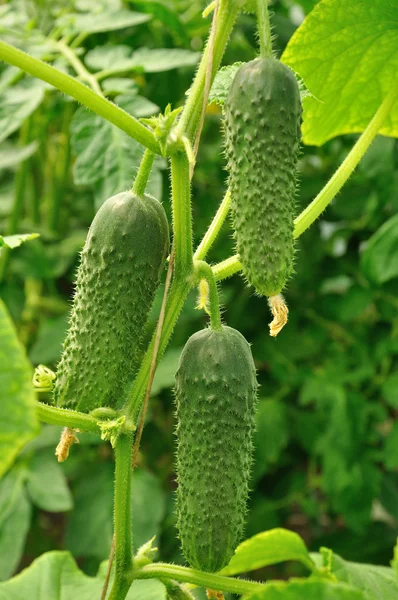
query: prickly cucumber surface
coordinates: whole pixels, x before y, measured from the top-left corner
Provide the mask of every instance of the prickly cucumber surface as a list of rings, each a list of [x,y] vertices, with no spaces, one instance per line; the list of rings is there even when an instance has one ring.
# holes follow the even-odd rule
[[[295,209],[296,168],[300,142],[301,106],[299,88],[293,72],[281,62],[273,58],[259,58],[243,65],[236,74],[225,104],[225,143],[230,179],[232,214],[238,251],[245,276],[260,295],[271,296],[280,293],[293,270],[294,242],[293,236]]]
[[[68,334],[64,343],[64,350],[58,368],[54,391],[54,398],[58,406],[88,412],[100,406],[114,407],[122,401],[127,382],[134,376],[139,356],[139,348],[147,318],[167,255],[169,244],[169,232],[167,220],[163,207],[156,199],[148,195],[139,197],[129,192],[123,192],[110,198],[101,206],[92,223],[82,252]]]
[[[249,344],[237,330],[225,326],[220,330],[205,329],[194,334],[184,347],[176,376],[177,438],[177,473],[178,479],[177,502],[178,529],[184,555],[192,567],[215,573],[228,563],[242,535],[245,517],[252,453],[252,436],[254,425],[257,381],[255,368]]]

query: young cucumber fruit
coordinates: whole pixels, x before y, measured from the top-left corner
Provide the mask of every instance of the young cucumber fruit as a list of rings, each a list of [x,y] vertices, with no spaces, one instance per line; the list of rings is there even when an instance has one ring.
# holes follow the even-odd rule
[[[238,251],[244,275],[260,295],[273,296],[280,293],[293,270],[294,242],[293,236],[295,205],[296,169],[300,141],[301,105],[299,88],[292,70],[274,58],[259,58],[243,65],[236,73],[225,104],[225,122],[226,150],[230,180],[232,214]]]
[[[139,348],[148,315],[169,248],[169,231],[167,219],[162,205],[154,198],[148,195],[139,197],[129,192],[124,192],[110,198],[101,206],[92,223],[82,252],[68,334],[64,343],[64,349],[57,371],[57,376],[54,388],[54,398],[58,406],[88,412],[101,406],[114,407],[122,401],[127,382],[131,380],[138,365]]]
[[[206,329],[198,332],[189,339],[183,350],[176,376],[177,438],[177,471],[178,479],[177,502],[178,529],[184,556],[192,567],[205,571],[216,572],[228,563],[240,540],[244,524],[252,454],[252,436],[254,425],[257,383],[255,368],[249,344],[237,330],[225,326],[218,330]]]

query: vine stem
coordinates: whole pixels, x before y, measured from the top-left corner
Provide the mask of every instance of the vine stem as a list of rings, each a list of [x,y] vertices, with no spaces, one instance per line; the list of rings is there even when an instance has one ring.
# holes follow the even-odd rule
[[[117,439],[115,447],[115,488],[114,511],[115,549],[115,578],[109,598],[109,600],[123,600],[131,587],[133,568],[132,541],[131,504],[131,488],[132,478],[131,457],[133,438],[133,433],[121,433]]]
[[[229,211],[231,202],[231,191],[228,189],[220,205],[214,218],[194,254],[194,260],[203,260],[207,254],[217,237],[224,223]]]
[[[297,238],[316,220],[344,185],[355,169],[371,144],[390,112],[398,96],[398,85],[397,83],[383,101],[370,122],[346,158],[322,190],[303,212],[296,218],[295,223],[294,237]]]
[[[184,152],[178,152],[171,157],[172,210],[173,210],[173,221],[175,260],[175,274],[176,278],[185,278],[189,277],[192,271],[193,261],[192,236],[191,211],[190,184],[190,166],[187,154]]]
[[[136,571],[134,575],[135,579],[162,578],[168,578],[177,581],[191,583],[201,587],[214,589],[237,594],[245,594],[258,592],[264,589],[264,584],[259,582],[249,581],[241,579],[232,578],[216,574],[199,571],[194,569],[165,563],[151,563]]]
[[[338,193],[352,174],[374,139],[390,112],[397,99],[398,93],[398,85],[395,85],[383,101],[370,122],[338,169],[316,197],[295,220],[294,238],[299,238],[321,214],[326,208]],[[240,271],[242,267],[239,259],[239,255],[234,255],[212,267],[216,281],[220,281]]]
[[[132,193],[138,196],[144,195],[155,157],[154,153],[147,148],[144,152],[132,189]]]
[[[78,57],[74,51],[63,40],[59,40],[61,41],[55,42],[55,45],[69,62],[74,69],[76,73],[82,81],[86,81],[90,86],[94,92],[103,97],[103,95],[101,88],[97,80],[86,68],[83,63]]]
[[[209,310],[211,326],[212,330],[221,330],[222,326],[218,291],[216,281],[212,269],[209,264],[203,261],[195,261],[194,268],[195,279],[198,283],[202,280],[205,279],[209,287],[209,300],[210,310]],[[206,303],[207,297],[205,300],[205,305]]]
[[[59,90],[72,97],[86,107],[115,125],[144,146],[156,153],[160,153],[160,147],[153,133],[132,116],[105,98],[99,95],[82,83],[55,68],[0,40],[0,59],[21,69],[27,73],[50,84]]]
[[[67,409],[58,408],[47,405],[41,402],[36,402],[36,413],[40,421],[45,423],[67,427],[71,429],[78,429],[82,431],[93,432],[100,434],[101,432],[98,420],[87,414]]]
[[[267,0],[257,0],[257,11],[258,29],[260,44],[260,54],[262,58],[267,58],[272,57],[272,39],[271,30],[268,7],[269,1]]]
[[[208,65],[210,46],[210,36],[201,59],[197,73],[179,121],[178,128],[181,134],[187,136],[193,144],[200,120],[206,83],[206,76]],[[216,32],[214,36],[212,65],[210,83],[211,84],[219,67],[227,43],[232,29],[239,11],[239,3],[234,0],[220,0]]]

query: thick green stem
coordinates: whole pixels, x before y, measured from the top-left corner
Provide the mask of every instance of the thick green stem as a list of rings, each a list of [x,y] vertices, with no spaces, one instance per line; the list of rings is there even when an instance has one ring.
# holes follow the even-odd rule
[[[77,429],[88,432],[92,432],[100,434],[101,432],[98,420],[87,414],[67,409],[53,407],[37,401],[36,408],[36,413],[39,420],[45,423],[61,426],[68,427],[71,429]]]
[[[231,199],[231,194],[229,189],[228,189],[213,220],[194,254],[194,260],[203,260],[206,256],[212,245],[216,239],[222,227],[230,209]]]
[[[136,178],[135,178],[132,190],[132,193],[138,196],[142,196],[145,192],[155,157],[154,153],[147,149],[146,149],[143,155]]]
[[[189,93],[188,98],[181,115],[178,127],[181,133],[185,134],[193,145],[202,110],[208,64],[208,60],[209,42],[204,52],[194,81]],[[234,0],[220,0],[213,50],[211,81],[212,82],[219,68],[224,51],[239,10],[238,2]]]
[[[180,281],[174,280],[171,287],[167,304],[166,313],[157,358],[157,363],[159,362],[166,348],[187,296],[191,288],[191,282],[189,279]],[[142,362],[139,370],[128,397],[126,407],[126,415],[129,421],[135,423],[140,410],[142,400],[146,390],[151,367],[153,349],[155,342],[156,332],[155,332]]]
[[[171,157],[172,210],[173,208],[173,220],[175,263],[175,275],[176,279],[189,277],[193,267],[192,231],[191,216],[190,177],[190,167],[188,158],[185,152],[178,152]]]
[[[212,269],[216,281],[220,281],[225,279],[242,270],[242,266],[239,260],[239,255],[235,255],[213,266]]]
[[[89,72],[73,50],[62,40],[57,42],[56,41],[56,46],[63,55],[68,61],[74,69],[76,73],[80,78],[83,81],[87,82],[94,92],[101,96],[103,95],[101,88],[98,83],[97,79]]]
[[[208,285],[209,298],[208,298],[211,329],[218,330],[222,329],[220,306],[217,285],[212,269],[209,264],[203,261],[195,261],[194,265],[195,273],[195,279],[199,284],[201,280],[205,279]],[[204,304],[205,309],[207,302],[207,296],[201,304]]]
[[[153,133],[132,116],[108,100],[97,94],[77,80],[47,64],[0,40],[0,59],[19,68],[33,76],[45,81],[66,94],[72,97],[95,113],[106,119],[140,143],[156,153],[160,153],[159,145]]]
[[[132,580],[133,565],[132,544],[131,498],[131,488],[132,478],[131,457],[132,451],[133,435],[122,433],[117,438],[115,449],[115,487],[114,510],[115,554],[115,578],[109,598],[109,600],[124,600],[130,588]]]
[[[262,58],[272,57],[272,37],[271,30],[268,7],[269,0],[257,0],[257,13],[258,29],[260,44],[260,54]]]
[[[341,165],[318,195],[296,219],[295,224],[294,237],[298,238],[321,214],[347,181],[373,141],[391,110],[398,96],[398,85],[395,85],[379,107],[373,118]]]
[[[181,582],[188,582],[204,588],[208,588],[238,594],[246,594],[258,592],[265,588],[263,583],[231,578],[220,575],[200,571],[193,569],[170,564],[160,563],[153,563],[143,567],[134,574],[135,579],[162,578],[169,578]]]

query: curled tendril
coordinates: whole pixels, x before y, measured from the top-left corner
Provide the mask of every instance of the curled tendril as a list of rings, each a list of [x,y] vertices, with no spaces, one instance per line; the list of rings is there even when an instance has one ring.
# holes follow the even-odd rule
[[[32,384],[37,391],[44,392],[50,392],[53,388],[53,383],[57,375],[50,369],[44,365],[41,364],[36,367],[32,380]]]

